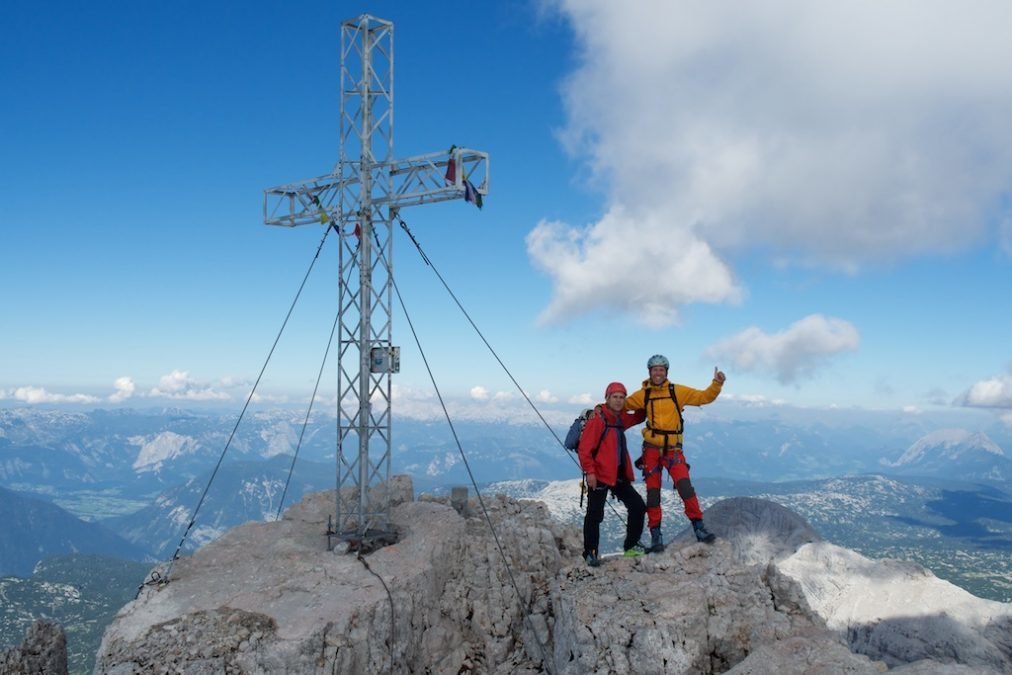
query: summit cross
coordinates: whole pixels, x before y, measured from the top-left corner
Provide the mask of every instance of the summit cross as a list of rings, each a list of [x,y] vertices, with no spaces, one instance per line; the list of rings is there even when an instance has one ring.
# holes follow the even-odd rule
[[[393,226],[401,208],[462,198],[479,203],[488,190],[489,160],[487,153],[453,146],[449,150],[395,160],[393,152],[394,106],[394,27],[393,23],[365,14],[341,22],[340,158],[330,174],[264,190],[264,224],[293,227],[310,223],[334,228],[339,235],[338,364],[337,388],[338,408],[336,523],[327,533],[349,542],[349,551],[380,546],[396,539],[389,525],[389,499],[372,488],[389,481],[391,457],[391,375],[399,371],[399,348],[392,344]],[[342,500],[343,491],[353,496],[354,507]]]

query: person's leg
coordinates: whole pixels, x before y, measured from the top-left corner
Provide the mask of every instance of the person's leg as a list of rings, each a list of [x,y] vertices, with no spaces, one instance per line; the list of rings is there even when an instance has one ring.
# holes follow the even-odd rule
[[[678,463],[673,466],[672,476],[675,481],[676,489],[683,501],[686,515],[690,521],[697,540],[704,543],[712,544],[716,538],[705,526],[703,522],[703,512],[700,506],[689,476],[689,466],[684,460],[684,456],[679,454]]]
[[[608,493],[608,487],[599,486],[595,489],[588,490],[587,510],[584,521],[584,558],[591,554],[596,558],[598,554],[599,542],[599,526],[603,519],[605,503]]]
[[[669,469],[675,488],[683,502],[686,516],[692,521],[697,521],[703,519],[703,513],[699,505],[697,496],[691,483],[688,464],[684,461],[684,455],[677,453],[675,462]]]
[[[640,543],[644,525],[645,505],[643,498],[630,482],[619,481],[613,489],[615,495],[627,509],[627,518],[626,535],[623,548],[627,550]]]
[[[646,490],[646,513],[651,536],[651,541],[647,551],[658,553],[664,551],[663,537],[661,529],[662,516],[661,497],[661,492],[663,476],[659,449],[655,447],[644,445],[643,453],[644,463],[644,479]]]
[[[648,524],[651,529],[660,528],[662,519],[661,499],[662,473],[659,464],[660,459],[659,450],[651,446],[644,446],[643,450],[644,474],[644,480],[646,488],[646,509]]]

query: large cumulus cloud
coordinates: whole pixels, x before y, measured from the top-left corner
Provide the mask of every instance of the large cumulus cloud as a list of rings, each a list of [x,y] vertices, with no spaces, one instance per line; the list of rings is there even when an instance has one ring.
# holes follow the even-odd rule
[[[586,225],[543,221],[528,235],[531,260],[552,277],[556,291],[542,318],[559,321],[592,307],[617,307],[649,325],[674,324],[686,302],[737,302],[744,292],[729,260],[734,251],[758,250],[780,264],[815,265],[854,272],[867,264],[966,248],[991,240],[1008,249],[1010,234],[1002,200],[1012,173],[1012,46],[1006,35],[1012,20],[1012,3],[992,0],[964,4],[925,0],[827,2],[699,3],[659,0],[618,3],[607,0],[557,0],[549,4],[567,19],[576,35],[577,65],[562,88],[567,117],[560,135],[569,151],[588,165],[594,185],[607,197],[601,220]],[[626,279],[660,267],[667,273],[655,294],[627,295]]]

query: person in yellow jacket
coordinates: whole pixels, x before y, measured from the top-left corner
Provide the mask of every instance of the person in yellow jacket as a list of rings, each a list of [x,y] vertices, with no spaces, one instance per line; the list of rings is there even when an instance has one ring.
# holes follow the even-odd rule
[[[683,451],[683,426],[682,411],[685,405],[701,406],[713,402],[719,395],[727,376],[715,366],[713,380],[703,391],[668,381],[669,360],[659,353],[647,360],[649,378],[643,381],[642,388],[626,397],[625,408],[631,411],[645,411],[646,423],[643,429],[643,453],[636,465],[643,471],[646,488],[646,501],[648,525],[651,537],[650,553],[663,551],[661,492],[663,472],[667,470],[684,505],[685,514],[691,522],[698,541],[712,543],[716,537],[703,525],[703,514],[690,479],[689,470]]]

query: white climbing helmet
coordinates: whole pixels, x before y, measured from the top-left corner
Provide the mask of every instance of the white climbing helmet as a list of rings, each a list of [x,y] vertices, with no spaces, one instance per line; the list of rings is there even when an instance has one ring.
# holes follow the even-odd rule
[[[669,363],[668,359],[664,356],[659,354],[655,354],[649,358],[647,362],[647,366],[648,370],[655,366],[663,366],[667,371],[669,368]]]

